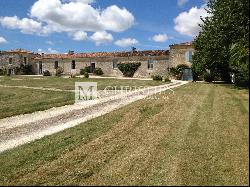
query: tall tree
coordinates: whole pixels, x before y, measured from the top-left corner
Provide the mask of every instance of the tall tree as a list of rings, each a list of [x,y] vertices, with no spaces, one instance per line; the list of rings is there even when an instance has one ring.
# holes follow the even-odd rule
[[[234,44],[241,43],[244,49],[249,49],[249,0],[208,0],[207,10],[210,15],[209,17],[203,19],[203,23],[201,26],[202,30],[198,36],[195,40],[194,45],[196,50],[193,62],[193,70],[195,75],[201,74],[205,69],[210,70],[210,72],[219,77],[225,81],[229,81],[230,77],[229,73],[233,71],[230,65],[230,61],[232,53],[231,49]]]

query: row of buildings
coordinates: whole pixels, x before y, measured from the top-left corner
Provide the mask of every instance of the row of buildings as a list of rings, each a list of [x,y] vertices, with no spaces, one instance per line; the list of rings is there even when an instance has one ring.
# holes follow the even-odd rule
[[[71,74],[79,74],[81,69],[89,66],[92,71],[96,68],[101,68],[106,76],[122,76],[121,71],[117,68],[117,64],[122,63],[136,62],[140,62],[141,65],[133,77],[138,77],[143,78],[150,77],[153,75],[160,75],[165,76],[169,71],[170,67],[175,67],[180,64],[185,64],[191,67],[192,61],[192,57],[194,50],[191,42],[186,43],[176,44],[170,46],[170,50],[159,50],[139,51],[133,50],[129,52],[108,52],[86,53],[75,53],[72,51],[66,54],[38,54],[21,49],[17,50],[7,51],[0,51],[0,69],[6,69],[8,74],[15,74],[15,68],[21,66],[21,64],[26,65],[31,65],[33,74],[41,74],[41,76],[46,69],[53,75],[55,74],[58,67],[62,67],[64,71],[64,74],[70,75]],[[187,69],[187,73],[191,71]],[[191,77],[186,78],[191,80]]]

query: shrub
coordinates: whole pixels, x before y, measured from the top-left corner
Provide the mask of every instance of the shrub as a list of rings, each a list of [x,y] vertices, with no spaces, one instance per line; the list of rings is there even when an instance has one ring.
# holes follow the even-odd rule
[[[51,73],[47,70],[46,69],[43,73],[43,76],[51,76]]]
[[[85,72],[84,75],[85,78],[89,78],[89,73],[87,72]]]
[[[164,82],[171,82],[170,78],[167,76],[166,78],[165,76]]]
[[[214,80],[214,76],[210,73],[206,72],[205,74],[204,72],[204,80],[207,82],[213,82]]]
[[[94,69],[93,73],[96,75],[103,75],[104,74],[101,68],[97,68],[95,69]]]
[[[0,69],[0,74],[1,76],[6,75],[7,75],[7,70],[5,69]]]
[[[141,63],[121,63],[119,64],[118,65],[118,69],[122,72],[125,77],[133,77],[135,73],[141,65]]]
[[[185,69],[189,68],[189,66],[185,64],[181,64],[179,65],[178,65],[175,67],[170,68],[170,74],[178,80],[181,80],[182,78],[184,68]]]
[[[33,74],[32,67],[32,65],[27,65],[29,64],[25,65],[21,64],[20,67],[20,69],[18,69],[18,75],[20,73],[22,75],[29,75]]]
[[[154,75],[152,76],[153,80],[158,81],[162,81],[163,79],[163,77],[159,75]]]
[[[233,45],[232,46],[230,52],[230,67],[233,72],[235,75],[235,83],[237,86],[244,87],[248,87],[249,85],[249,49],[242,43],[240,42]]]
[[[64,71],[65,70],[61,67],[58,67],[56,70],[56,76],[60,77],[63,73]]]
[[[85,67],[85,68],[80,70],[80,74],[83,75],[86,73],[84,72],[90,73],[91,68],[89,67],[91,66],[89,66]]]
[[[21,68],[17,67],[15,67],[14,70],[15,75],[22,75]]]

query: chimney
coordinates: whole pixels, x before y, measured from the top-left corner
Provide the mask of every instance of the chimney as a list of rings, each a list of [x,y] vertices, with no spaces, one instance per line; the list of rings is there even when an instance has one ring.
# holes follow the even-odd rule
[[[74,51],[69,50],[68,53],[68,55],[74,55]]]
[[[134,47],[132,47],[132,53],[136,52],[136,48]]]

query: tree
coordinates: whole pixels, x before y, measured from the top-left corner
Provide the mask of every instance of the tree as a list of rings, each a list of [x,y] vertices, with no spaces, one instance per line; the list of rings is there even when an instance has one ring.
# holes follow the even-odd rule
[[[230,81],[230,72],[233,72],[230,65],[231,51],[232,44],[241,43],[244,49],[249,49],[249,0],[209,0],[208,5],[207,11],[211,16],[203,19],[203,24],[200,25],[202,30],[198,36],[195,40],[194,45],[196,51],[194,56],[193,65],[192,69],[195,75],[194,77],[198,77],[200,75],[206,70],[208,70],[216,76],[225,81]]]

